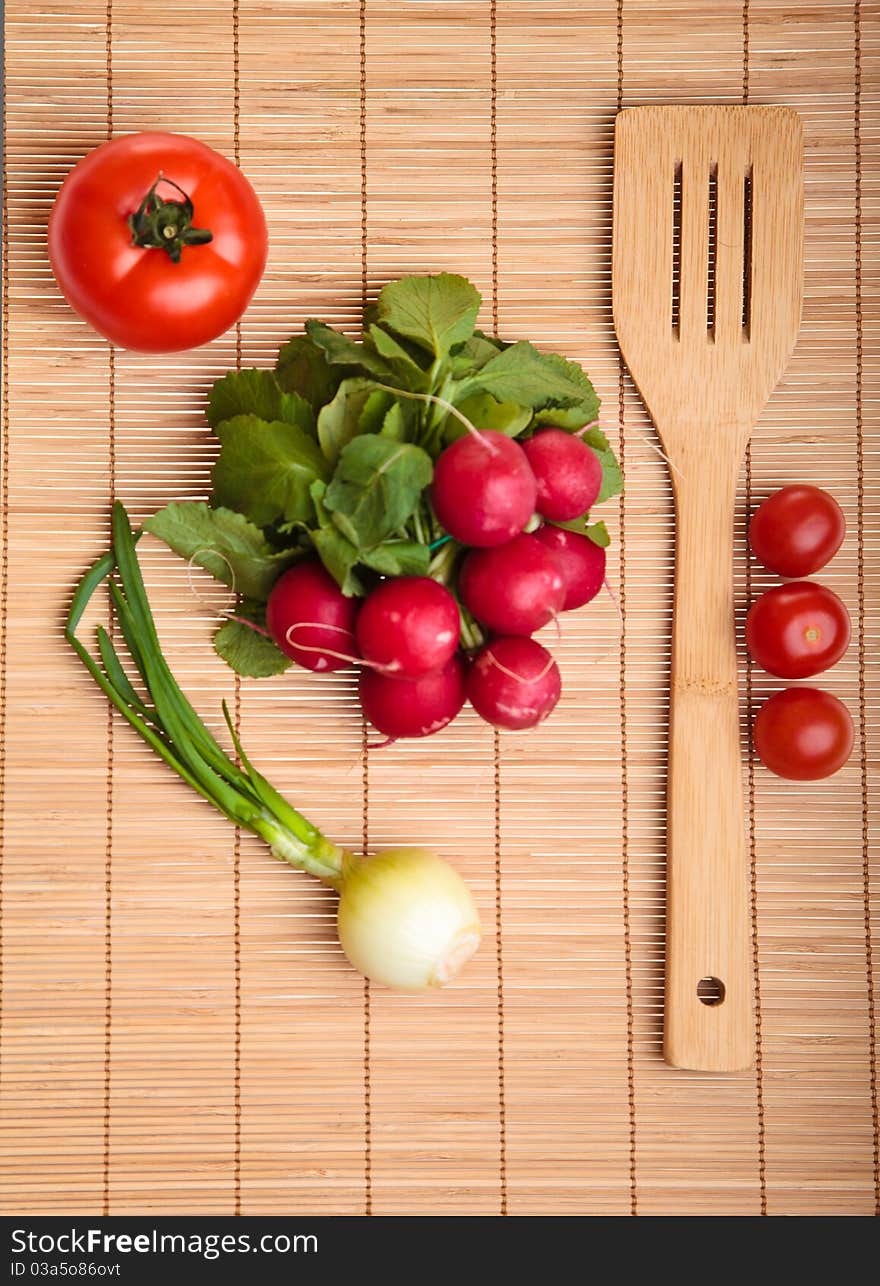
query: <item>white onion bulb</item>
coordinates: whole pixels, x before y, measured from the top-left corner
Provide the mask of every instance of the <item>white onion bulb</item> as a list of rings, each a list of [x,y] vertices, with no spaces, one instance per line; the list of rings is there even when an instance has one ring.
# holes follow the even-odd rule
[[[364,859],[356,860],[344,872],[338,911],[338,933],[343,950],[354,967],[371,980],[400,990],[421,991],[450,982],[475,952],[481,939],[481,924],[470,893],[455,869],[426,849],[411,847],[386,850]]]

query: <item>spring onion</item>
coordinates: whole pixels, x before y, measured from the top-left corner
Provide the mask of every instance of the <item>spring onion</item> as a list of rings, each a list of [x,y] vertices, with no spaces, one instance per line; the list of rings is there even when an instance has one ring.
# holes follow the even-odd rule
[[[86,572],[74,595],[66,626],[66,637],[98,686],[132,727],[179,776],[234,823],[262,837],[276,857],[315,876],[339,892],[338,929],[342,948],[354,967],[371,980],[404,990],[419,991],[450,982],[480,944],[480,922],[470,894],[454,867],[422,848],[398,848],[361,858],[331,842],[284,799],[256,769],[243,750],[224,701],[223,711],[238,761],[232,759],[205,726],[175,680],[162,652],[137,557],[136,542],[125,507],[117,501],[112,512],[113,547]],[[93,594],[106,579],[120,634],[144,687],[144,696],[134,688],[107,629],[97,626],[98,660],[75,634]]]

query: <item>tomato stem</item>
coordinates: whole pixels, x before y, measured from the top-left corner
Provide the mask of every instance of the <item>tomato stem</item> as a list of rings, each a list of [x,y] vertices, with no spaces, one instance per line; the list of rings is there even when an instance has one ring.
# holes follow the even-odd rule
[[[211,241],[213,237],[211,230],[193,227],[194,208],[190,197],[178,184],[167,178],[161,172],[141,202],[136,212],[128,216],[128,223],[132,233],[132,244],[145,248],[161,248],[173,263],[179,263],[183,246],[203,245]],[[182,199],[166,199],[157,194],[160,183],[166,183],[176,190]]]

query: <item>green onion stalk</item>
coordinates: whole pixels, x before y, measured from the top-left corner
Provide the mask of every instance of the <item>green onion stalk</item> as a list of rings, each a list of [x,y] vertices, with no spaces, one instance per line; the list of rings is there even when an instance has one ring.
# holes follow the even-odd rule
[[[123,504],[115,502],[112,520],[113,547],[86,572],[73,597],[65,635],[94,680],[127,722],[180,777],[235,824],[263,838],[277,858],[311,874],[339,892],[337,923],[341,945],[352,966],[371,980],[404,990],[420,991],[449,982],[478,948],[481,932],[479,918],[468,889],[452,866],[427,850],[415,847],[389,849],[370,856],[357,856],[331,842],[299,812],[260,774],[245,754],[224,700],[222,709],[238,761],[231,758],[205,726],[175,680],[161,648],[136,553],[137,539]],[[97,588],[106,580],[119,631],[144,688],[140,694],[130,680],[107,629],[97,626],[97,658],[78,639],[76,629]]]

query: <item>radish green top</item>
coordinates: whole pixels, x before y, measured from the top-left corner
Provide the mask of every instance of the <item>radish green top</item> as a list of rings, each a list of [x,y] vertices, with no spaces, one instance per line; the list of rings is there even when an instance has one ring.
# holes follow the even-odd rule
[[[482,297],[464,277],[445,273],[390,281],[365,313],[362,340],[356,340],[315,319],[281,348],[275,369],[230,371],[212,387],[206,415],[220,443],[210,503],[171,503],[148,520],[144,527],[243,596],[235,619],[222,625],[214,639],[217,650],[238,673],[257,676],[279,673],[291,659],[264,634],[265,604],[271,587],[285,569],[304,556],[316,554],[347,596],[365,595],[381,576],[431,576],[451,584],[459,547],[440,548],[447,536],[430,502],[435,460],[465,432],[488,430],[525,441],[546,425],[578,434],[602,466],[598,503],[622,490],[622,473],[604,435],[594,424],[600,404],[590,380],[578,364],[524,342],[508,343],[475,328]],[[599,542],[608,542],[604,526],[581,517],[573,525]],[[465,615],[462,642],[479,643],[481,638]]]

